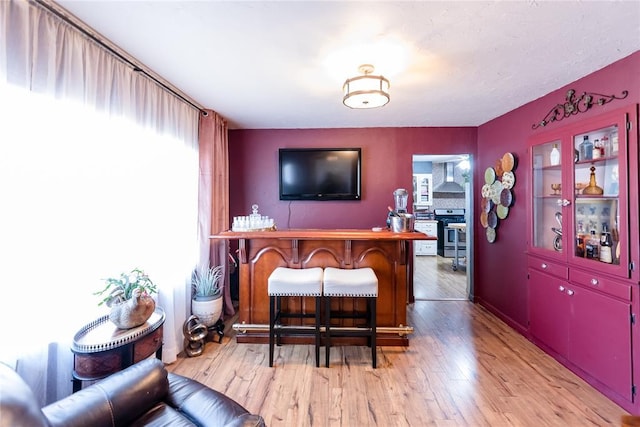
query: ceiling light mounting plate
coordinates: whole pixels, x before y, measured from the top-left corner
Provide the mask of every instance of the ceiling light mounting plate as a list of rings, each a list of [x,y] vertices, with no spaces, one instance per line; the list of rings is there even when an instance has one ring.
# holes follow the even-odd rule
[[[363,64],[359,66],[358,69],[361,74],[368,75],[373,73],[375,69],[373,65],[369,64]]]

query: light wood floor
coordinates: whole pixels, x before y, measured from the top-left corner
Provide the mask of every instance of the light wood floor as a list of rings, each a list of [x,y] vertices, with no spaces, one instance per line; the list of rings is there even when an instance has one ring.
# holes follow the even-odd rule
[[[439,256],[418,256],[414,258],[414,295],[417,300],[463,300],[468,299],[467,293],[466,269],[461,267],[454,271],[452,267],[452,258],[446,258]]]
[[[378,347],[378,369],[371,369],[370,353],[366,347],[332,347],[330,368],[315,368],[313,347],[309,345],[289,345],[276,348],[274,368],[268,368],[268,346],[264,344],[236,344],[233,331],[229,331],[222,344],[207,342],[205,353],[195,358],[181,357],[168,369],[195,379],[233,398],[252,412],[262,415],[270,427],[285,426],[540,426],[618,426],[624,411],[480,306],[466,301],[418,301],[408,307],[408,321],[415,329],[408,347]]]

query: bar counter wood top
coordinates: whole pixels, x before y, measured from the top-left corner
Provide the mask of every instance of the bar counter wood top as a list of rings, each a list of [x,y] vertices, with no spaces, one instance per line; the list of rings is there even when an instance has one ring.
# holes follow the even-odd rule
[[[213,239],[225,239],[229,240],[242,239],[260,239],[264,238],[271,239],[324,240],[437,240],[437,236],[430,236],[420,232],[415,231],[411,232],[393,232],[387,229],[383,229],[380,231],[375,231],[368,229],[285,229],[287,230],[251,231],[226,231],[215,235],[209,236]]]
[[[408,326],[406,322],[406,304],[413,301],[413,270],[411,241],[416,240],[437,240],[437,237],[418,232],[395,232],[385,229],[378,231],[358,229],[288,229],[263,231],[227,231],[212,235],[210,239],[238,240],[240,268],[238,322],[235,328],[240,331],[236,336],[238,342],[268,343],[269,302],[267,290],[267,281],[270,274],[279,266],[292,268],[333,267],[349,269],[371,267],[378,277],[379,287],[377,308],[378,336],[378,345],[409,345],[407,334],[394,332]],[[365,312],[365,301],[357,298],[335,298],[332,302],[332,310],[348,312]],[[313,312],[315,307],[313,298],[289,297],[283,304],[283,310]],[[313,337],[306,335],[282,339],[284,343],[312,343]],[[345,337],[338,344],[364,344],[364,338]],[[342,319],[337,326],[350,327],[356,326],[351,319]],[[310,319],[303,319],[303,324],[312,324]],[[245,330],[241,329],[242,324],[252,327]]]

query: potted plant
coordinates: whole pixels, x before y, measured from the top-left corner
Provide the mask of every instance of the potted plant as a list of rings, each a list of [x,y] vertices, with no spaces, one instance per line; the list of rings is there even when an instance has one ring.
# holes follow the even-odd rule
[[[207,267],[203,266],[195,269],[192,275],[192,314],[198,317],[201,322],[208,327],[212,326],[219,320],[222,313],[222,292],[223,266],[220,265],[212,267]]]
[[[154,312],[155,308],[155,300],[150,296],[157,293],[157,288],[146,273],[140,269],[136,268],[128,273],[121,273],[119,277],[115,277],[104,279],[105,287],[100,291],[94,293],[102,298],[98,305],[106,304],[111,310],[109,316],[110,320],[120,329],[129,329],[144,324]]]

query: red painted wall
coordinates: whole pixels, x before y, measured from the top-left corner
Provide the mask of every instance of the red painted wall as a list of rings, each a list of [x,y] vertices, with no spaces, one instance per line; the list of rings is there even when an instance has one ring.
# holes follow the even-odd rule
[[[394,204],[392,193],[397,188],[412,189],[412,154],[475,154],[476,138],[476,128],[351,128],[347,129],[245,130],[233,130],[229,132],[230,174],[230,216],[246,215],[250,213],[252,204],[257,202],[261,214],[274,218],[278,229],[295,228],[370,228],[376,226],[385,226],[387,207]],[[362,147],[362,199],[358,201],[280,201],[278,194],[278,149],[292,147]]]
[[[489,244],[484,236],[478,215],[474,218],[475,242],[474,248],[475,260],[475,295],[478,300],[516,328],[528,329],[526,258],[527,235],[526,212],[530,186],[528,173],[530,165],[526,150],[528,141],[533,135],[598,115],[627,105],[640,103],[640,50],[630,56],[491,121],[478,128],[478,154],[475,174],[475,195],[479,194],[483,179],[483,172],[507,151],[514,153],[519,161],[516,171],[515,202],[506,220],[500,222],[495,243]],[[564,102],[568,89],[575,89],[576,93],[589,92],[611,95],[620,95],[623,90],[629,90],[629,95],[623,100],[616,100],[604,106],[595,106],[590,110],[548,125],[542,129],[532,130],[532,124],[541,121],[556,104]],[[638,243],[638,235],[630,241]],[[637,194],[632,202],[638,204]]]

